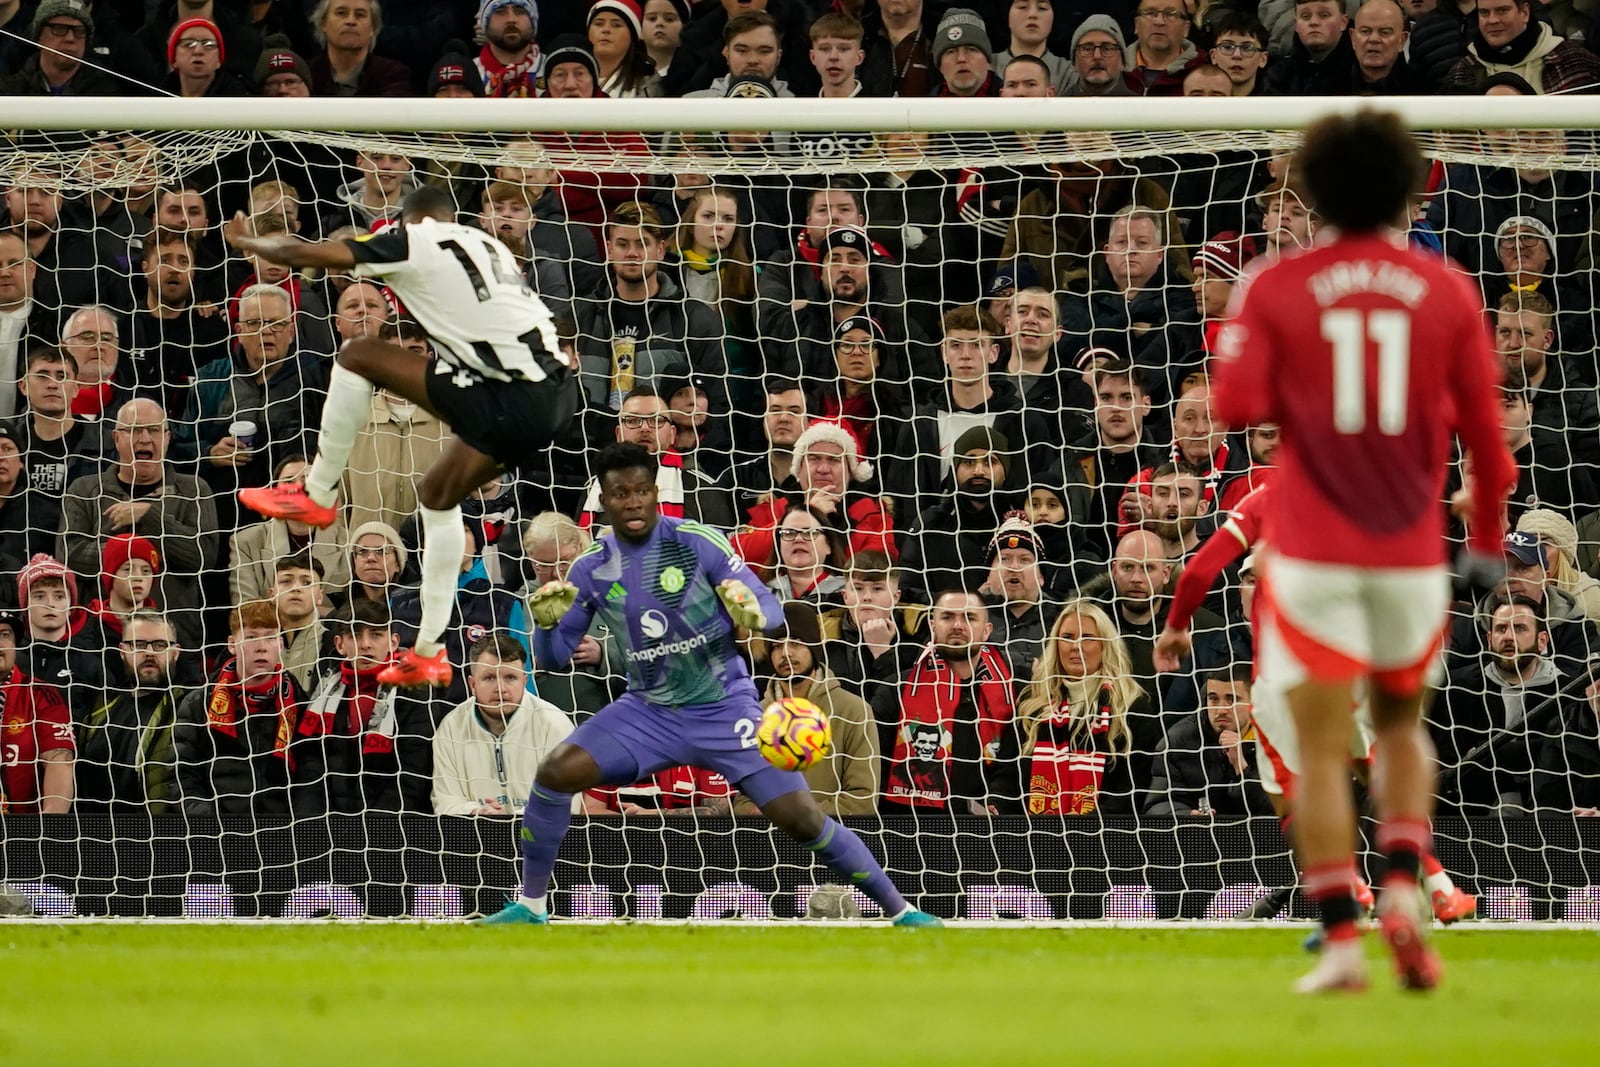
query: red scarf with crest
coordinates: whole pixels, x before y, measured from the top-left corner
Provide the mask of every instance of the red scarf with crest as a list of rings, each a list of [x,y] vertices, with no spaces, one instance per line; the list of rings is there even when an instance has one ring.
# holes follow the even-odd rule
[[[884,791],[887,800],[919,808],[942,809],[949,805],[952,752],[952,727],[958,705],[970,684],[977,707],[976,730],[983,761],[987,764],[996,759],[1001,733],[1016,714],[1010,669],[997,647],[984,645],[974,659],[970,683],[959,678],[950,664],[931,647],[924,651],[901,688],[901,716]],[[922,754],[932,749],[935,732],[938,744],[931,760]]]
[[[338,701],[348,702],[349,712],[345,736],[360,736],[362,753],[393,753],[394,737],[370,729],[380,694],[377,677],[389,664],[381,663],[366,670],[357,671],[353,663],[347,660],[340,663],[340,684],[344,687]],[[314,698],[309,704],[299,729],[300,735],[310,737],[336,735],[337,703],[325,711]]]
[[[239,681],[236,659],[228,659],[220,670],[207,705],[207,723],[209,728],[237,740],[240,720],[247,715],[270,714],[277,716],[278,724],[274,738],[273,753],[293,769],[290,747],[299,717],[292,681],[287,673],[280,669],[264,683],[246,686]]]
[[[1074,739],[1071,700],[1066,700],[1041,724],[1029,759],[1027,789],[1027,810],[1030,815],[1054,814],[1071,815],[1089,814],[1095,811],[1109,753],[1109,731],[1112,715],[1111,686],[1104,683],[1099,690],[1096,711],[1091,714],[1087,736],[1080,730]]]

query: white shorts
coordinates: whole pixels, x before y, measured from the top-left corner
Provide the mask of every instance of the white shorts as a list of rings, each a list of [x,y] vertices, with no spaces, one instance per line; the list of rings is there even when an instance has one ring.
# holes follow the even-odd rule
[[[1362,568],[1316,563],[1273,556],[1261,568],[1255,617],[1258,678],[1252,689],[1253,719],[1264,759],[1257,760],[1265,790],[1271,794],[1293,796],[1293,780],[1300,770],[1298,742],[1285,694],[1307,680],[1353,682],[1355,700],[1350,752],[1353,759],[1370,759],[1374,733],[1366,693],[1369,679],[1395,695],[1411,695],[1442,673],[1439,653],[1448,616],[1450,585],[1446,568]]]

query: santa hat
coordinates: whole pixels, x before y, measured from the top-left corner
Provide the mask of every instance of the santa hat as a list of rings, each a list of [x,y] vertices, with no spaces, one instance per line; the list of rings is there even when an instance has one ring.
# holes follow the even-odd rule
[[[225,62],[226,55],[222,32],[216,23],[206,18],[191,18],[179,23],[169,36],[167,51],[169,67],[175,66],[179,41],[186,30],[197,27],[206,29],[216,41],[219,62]]]
[[[1192,267],[1197,270],[1203,267],[1211,277],[1236,281],[1240,277],[1243,267],[1258,253],[1254,239],[1231,231],[1225,231],[1217,234],[1196,252],[1192,260]]]
[[[160,572],[160,559],[158,551],[153,542],[144,537],[129,533],[108,537],[102,552],[102,566],[101,583],[109,591],[111,581],[122,566],[134,559],[143,559],[156,573]]]
[[[598,13],[611,12],[620,17],[630,28],[636,41],[643,37],[642,16],[642,5],[635,0],[595,0],[587,16],[586,25],[592,23]]]
[[[872,477],[873,468],[871,463],[860,459],[855,438],[836,422],[814,422],[796,441],[793,450],[793,464],[798,467],[811,447],[819,443],[829,443],[837,445],[841,450],[846,471],[853,481],[866,481]]]
[[[16,587],[19,601],[23,606],[27,605],[30,589],[35,582],[45,579],[60,579],[64,584],[72,604],[78,604],[78,595],[76,578],[64,564],[46,553],[36,553],[16,574]]]

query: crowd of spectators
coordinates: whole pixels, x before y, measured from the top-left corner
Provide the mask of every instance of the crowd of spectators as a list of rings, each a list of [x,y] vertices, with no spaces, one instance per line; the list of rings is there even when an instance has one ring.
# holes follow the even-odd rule
[[[835,750],[807,779],[833,814],[1265,815],[1250,714],[1252,556],[1212,593],[1181,671],[1158,675],[1151,660],[1178,573],[1231,507],[1272,476],[1277,428],[1225,426],[1212,416],[1206,364],[1240,273],[1310,242],[1318,229],[1281,157],[1242,152],[940,167],[963,147],[921,135],[725,133],[706,146],[709,173],[536,166],[542,148],[593,148],[650,159],[646,138],[576,132],[504,138],[499,164],[463,164],[264,137],[188,173],[130,134],[84,133],[83,166],[111,178],[76,196],[42,163],[4,189],[0,282],[0,811],[301,815],[392,810],[489,817],[519,812],[539,758],[623,689],[622,649],[598,623],[560,672],[531,661],[526,592],[562,575],[605,523],[587,463],[610,440],[635,441],[658,456],[660,511],[718,527],[786,603],[781,628],[747,643],[765,697],[805,696],[830,714]],[[931,0],[493,0],[381,6],[378,0],[0,0],[0,94],[499,98],[1513,94],[1600,91],[1600,62],[1583,8],[1518,0],[1137,1],[1090,12],[1041,0],[944,5]],[[1409,240],[1451,256],[1482,285],[1487,328],[1504,363],[1503,432],[1519,463],[1503,587],[1457,606],[1428,719],[1442,762],[1441,807],[1471,814],[1600,808],[1600,734],[1589,664],[1600,651],[1600,409],[1597,405],[1593,173],[1547,169],[1563,133],[1502,134],[1480,163],[1436,166]],[[374,335],[426,354],[432,342],[379,285],[227,254],[218,222],[242,210],[257,232],[355,238],[385,224],[419,183],[449,189],[466,221],[505,241],[552,312],[582,384],[583,410],[558,446],[483,485],[463,507],[467,536],[447,645],[460,673],[448,691],[399,693],[374,679],[418,623],[416,481],[450,433],[427,409],[380,391],[349,463],[340,521],[324,531],[240,513],[238,489],[299,478],[313,452],[331,357],[343,341]],[[716,775],[680,768],[575,800],[584,811],[637,814],[745,811],[749,804]],[[1458,538],[1472,471],[1455,469],[1440,506]],[[747,150],[800,162],[782,177],[736,164]]]

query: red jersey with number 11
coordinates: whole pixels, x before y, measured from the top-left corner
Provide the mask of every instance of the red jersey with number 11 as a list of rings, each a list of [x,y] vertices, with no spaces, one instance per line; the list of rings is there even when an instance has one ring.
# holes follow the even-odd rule
[[[1246,280],[1235,295],[1235,313],[1221,334],[1213,388],[1214,414],[1234,427],[1277,422],[1283,433],[1267,531],[1276,552],[1291,558],[1363,567],[1433,567],[1446,561],[1442,497],[1453,434],[1458,434],[1473,457],[1475,515],[1471,533],[1476,549],[1500,552],[1502,502],[1516,471],[1501,438],[1497,392],[1500,366],[1488,343],[1477,292],[1442,259],[1410,250],[1398,233],[1345,236],[1279,260]]]

